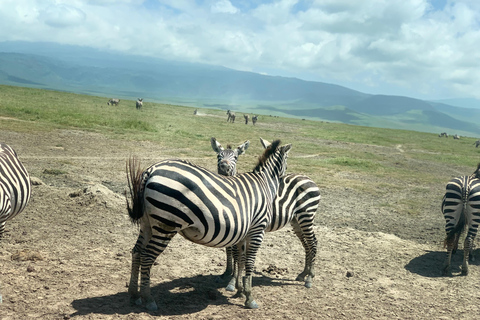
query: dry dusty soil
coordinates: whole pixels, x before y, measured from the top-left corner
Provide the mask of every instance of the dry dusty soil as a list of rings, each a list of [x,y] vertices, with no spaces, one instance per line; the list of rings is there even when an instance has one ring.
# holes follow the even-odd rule
[[[257,257],[253,291],[261,309],[254,310],[244,309],[242,298],[234,298],[216,278],[225,268],[224,251],[196,245],[177,235],[152,269],[152,292],[159,306],[157,312],[147,312],[142,306],[130,306],[126,285],[130,271],[130,251],[136,239],[138,230],[128,219],[123,194],[126,184],[124,169],[126,158],[131,154],[140,154],[144,162],[149,164],[176,151],[163,149],[150,142],[132,142],[108,139],[100,134],[62,130],[36,135],[5,132],[0,130],[0,138],[14,147],[32,176],[42,183],[33,186],[33,196],[26,210],[7,224],[7,231],[0,245],[0,291],[4,300],[0,305],[0,319],[307,319],[480,319],[480,254],[476,249],[477,261],[472,263],[468,277],[459,276],[462,250],[453,257],[453,277],[441,277],[441,267],[445,254],[442,243],[444,237],[443,222],[439,207],[444,185],[424,188],[425,207],[419,214],[406,217],[397,213],[392,207],[379,204],[406,198],[412,186],[402,185],[394,192],[383,192],[378,195],[339,185],[321,185],[322,199],[317,215],[316,232],[319,243],[314,284],[310,290],[294,279],[302,269],[304,254],[300,243],[289,228],[267,235]],[[421,162],[404,160],[414,170],[431,170],[433,174],[454,174],[454,168],[427,167]],[[198,163],[214,170],[215,156],[210,159],[198,159]],[[367,184],[369,178],[352,176],[339,179],[364,179]],[[401,155],[394,149],[382,151]]]

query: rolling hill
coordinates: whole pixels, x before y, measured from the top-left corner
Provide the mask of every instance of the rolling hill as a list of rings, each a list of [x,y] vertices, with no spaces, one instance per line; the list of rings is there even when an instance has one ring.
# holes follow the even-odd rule
[[[212,107],[266,115],[271,114],[345,123],[432,132],[445,131],[462,135],[475,136],[480,135],[480,126],[473,120],[480,110],[459,107],[440,102],[425,101],[408,97],[366,94],[337,85],[276,76],[269,76],[234,70],[219,66],[171,61],[147,57],[131,56],[88,48],[45,43],[1,42],[0,47],[0,84],[24,86],[127,99],[142,97],[146,100],[179,104],[198,107]]]

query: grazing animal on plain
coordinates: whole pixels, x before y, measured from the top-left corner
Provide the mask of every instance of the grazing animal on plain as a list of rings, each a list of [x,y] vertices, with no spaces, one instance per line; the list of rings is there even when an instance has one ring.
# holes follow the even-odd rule
[[[120,101],[120,99],[110,99],[107,103],[107,105],[114,105],[118,106],[118,105]]]
[[[480,144],[480,140],[476,140],[478,141],[475,141],[474,146],[475,144],[476,149]]]
[[[439,137],[444,137],[448,138],[448,134],[445,132],[443,132],[439,134]]]
[[[142,108],[143,104],[143,98],[138,98],[136,102],[136,109],[139,110]]]
[[[244,113],[245,124],[247,125],[249,120],[249,115],[245,115]]]
[[[234,123],[236,117],[235,112],[231,111],[232,110],[227,110],[227,122],[231,122]]]
[[[6,221],[10,220],[23,211],[27,205],[31,196],[31,182],[28,172],[20,161],[15,151],[8,145],[4,143],[0,143],[0,239],[3,237]]]
[[[446,192],[443,198],[441,207],[446,223],[445,227],[446,237],[444,244],[447,249],[447,256],[443,268],[443,275],[451,275],[451,259],[452,253],[456,250],[461,233],[466,229],[467,234],[464,243],[464,254],[462,266],[462,275],[468,275],[468,261],[473,248],[474,240],[476,236],[480,222],[480,176],[479,172],[480,166],[480,162],[472,175],[458,177],[449,181],[446,186]]]
[[[456,134],[453,136],[453,139],[460,139],[460,136]]]
[[[253,117],[252,115],[252,121],[253,125],[255,125],[258,119],[258,115],[254,115]]]
[[[280,141],[276,140],[263,154],[253,171],[232,177],[226,177],[218,175],[184,160],[166,160],[156,163],[143,171],[135,159],[130,158],[127,164],[127,176],[130,198],[127,202],[127,210],[132,221],[140,224],[140,233],[132,252],[132,260],[131,277],[128,290],[132,301],[138,304],[145,302],[148,310],[158,310],[150,291],[150,270],[155,260],[165,249],[173,237],[178,233],[192,242],[212,247],[227,247],[235,245],[241,250],[242,245],[246,244],[245,275],[242,288],[238,289],[246,296],[245,307],[258,308],[252,294],[252,279],[256,254],[262,242],[265,231],[272,217],[272,201],[277,191],[280,176],[284,176],[288,154],[292,145],[280,146]],[[141,269],[140,294],[138,292],[138,277]]]
[[[195,109],[193,114],[196,115],[198,114],[198,109]]]
[[[311,288],[314,275],[314,264],[316,256],[317,242],[313,229],[315,216],[320,200],[320,192],[316,183],[306,176],[295,174],[290,174],[281,177],[279,187],[273,202],[273,209],[272,220],[265,232],[278,231],[290,222],[297,236],[300,240],[305,250],[305,266],[303,271],[297,277],[296,281],[304,281],[307,288]],[[244,153],[246,149],[243,144],[234,150],[228,148],[224,150],[215,138],[211,138],[211,144],[213,149],[217,154],[217,170],[220,175],[231,176],[235,175],[238,156]],[[221,278],[229,278],[230,282],[226,289],[233,292],[237,280],[236,267],[238,256],[233,262],[234,256],[232,248],[226,248],[227,258],[227,268]],[[260,140],[265,149],[269,146],[269,142],[263,139]]]

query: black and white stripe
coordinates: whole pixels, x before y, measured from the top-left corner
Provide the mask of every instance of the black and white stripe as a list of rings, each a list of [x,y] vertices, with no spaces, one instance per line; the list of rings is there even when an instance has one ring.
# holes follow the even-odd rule
[[[253,172],[241,174],[234,177],[224,177],[184,160],[165,160],[157,163],[144,170],[132,158],[127,164],[127,173],[131,199],[127,203],[127,208],[132,221],[140,223],[140,233],[132,253],[132,266],[129,292],[133,300],[138,304],[144,300],[148,309],[156,310],[157,306],[150,292],[150,269],[156,259],[164,250],[172,238],[178,233],[190,241],[210,247],[228,247],[234,245],[241,247],[246,244],[245,276],[242,291],[246,297],[245,305],[249,308],[258,307],[251,293],[252,277],[256,254],[263,239],[265,228],[270,224],[273,198],[277,191],[280,177],[285,173],[287,155],[292,145],[279,146],[280,141],[276,141],[263,154]],[[139,267],[141,272],[140,287],[140,296],[138,292]]]
[[[455,178],[448,182],[442,204],[442,210],[446,223],[445,228],[446,234],[445,245],[447,248],[447,257],[444,264],[443,271],[444,275],[451,275],[451,260],[452,252],[457,248],[459,239],[462,232],[466,228],[467,232],[464,243],[464,254],[462,266],[462,275],[468,275],[468,262],[480,222],[480,179],[478,179],[480,164],[479,164],[476,171],[470,176],[463,176]]]
[[[236,175],[236,163],[239,156],[245,153],[249,146],[250,141],[248,140],[241,144],[233,150],[229,144],[225,149],[216,139],[217,138],[211,137],[211,144],[212,148],[217,154],[217,165],[218,173],[225,176],[232,176]]]
[[[312,282],[314,275],[314,264],[316,256],[317,242],[313,229],[315,216],[320,200],[320,192],[316,183],[306,176],[295,174],[290,174],[281,177],[279,187],[273,203],[273,212],[271,222],[265,232],[278,231],[289,223],[293,226],[295,233],[300,240],[305,250],[305,266],[303,272],[297,276],[297,281],[305,281],[305,286],[309,288],[312,286]],[[217,164],[218,173],[224,175],[234,175],[230,172],[236,172],[236,163],[239,157],[232,151],[226,152],[218,141],[212,137],[212,148],[217,154],[218,161]],[[227,291],[233,291],[237,277],[235,268],[237,264],[233,262],[234,256],[231,248],[227,248],[227,268],[221,278],[231,278]],[[229,157],[228,161],[229,171],[225,170],[223,164],[223,157]],[[266,148],[269,146],[269,142],[261,138],[262,145]]]
[[[31,195],[31,184],[28,172],[18,158],[16,153],[11,147],[4,143],[0,143],[0,238],[2,238],[5,228],[6,221],[11,219],[24,210],[27,205]]]

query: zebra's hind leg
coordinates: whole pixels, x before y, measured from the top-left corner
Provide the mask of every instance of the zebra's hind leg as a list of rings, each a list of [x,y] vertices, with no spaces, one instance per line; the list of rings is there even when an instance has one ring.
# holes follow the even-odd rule
[[[243,290],[244,290],[242,279],[242,275],[244,271],[245,267],[245,243],[243,242],[233,247],[234,265],[234,273],[226,289],[228,291],[232,291],[237,290],[234,297],[238,297],[245,298],[244,294]]]
[[[151,311],[159,310],[156,303],[151,293],[150,282],[150,276],[151,268],[156,259],[165,249],[170,241],[177,232],[178,231],[168,231],[162,230],[162,232],[157,231],[161,228],[152,228],[155,232],[150,239],[140,254],[141,273],[140,288],[140,297],[145,303],[146,308]]]
[[[300,240],[304,248],[305,252],[305,263],[304,270],[297,276],[296,281],[305,281],[305,287],[310,288],[312,287],[313,278],[315,277],[314,267],[314,263],[316,258],[317,244],[317,240],[313,231],[313,221],[303,221],[302,226],[300,226],[296,217],[294,217],[291,222],[293,228],[295,233]]]
[[[454,242],[454,238],[452,237],[447,236],[446,240],[445,241],[445,245],[447,249],[447,255],[444,263],[443,266],[442,272],[444,276],[452,276],[451,267],[451,262],[452,254],[454,247],[455,243]]]
[[[141,229],[135,245],[131,252],[132,254],[132,260],[130,281],[129,283],[128,292],[130,296],[130,303],[133,305],[141,305],[142,303],[138,289],[139,274],[140,264],[140,253],[144,247],[147,240],[145,237],[149,237],[151,236],[150,232],[144,233],[142,229]]]
[[[475,236],[471,234],[469,233],[465,239],[464,246],[464,254],[462,266],[462,275],[466,276],[467,275],[468,275],[469,270],[468,265],[469,257],[471,249],[472,249],[473,243]]]

